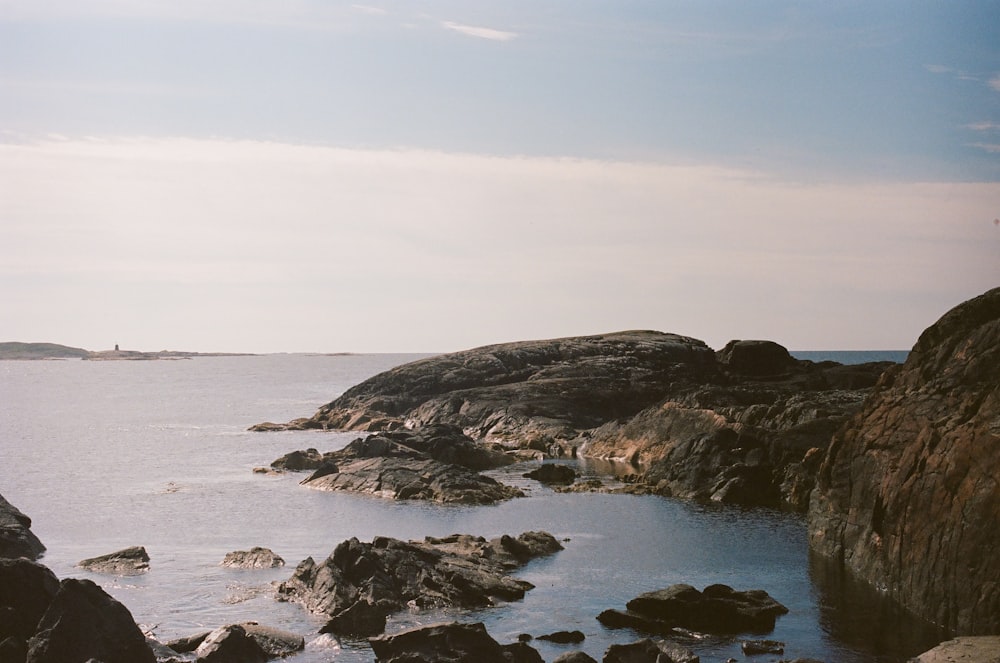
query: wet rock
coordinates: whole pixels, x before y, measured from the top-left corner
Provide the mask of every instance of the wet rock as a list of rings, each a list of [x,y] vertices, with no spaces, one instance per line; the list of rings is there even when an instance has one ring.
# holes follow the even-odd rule
[[[627,644],[612,644],[607,650],[603,659],[603,663],[699,663],[700,658],[682,646],[666,641],[658,641],[650,639],[645,639]]]
[[[40,557],[45,550],[45,546],[41,542],[30,530],[31,519],[0,495],[0,558],[12,558],[23,557],[34,560]]]
[[[529,532],[516,538],[507,536],[492,540],[466,535],[427,539],[423,542],[406,542],[386,537],[378,537],[370,544],[351,539],[340,544],[326,560],[319,564],[309,557],[299,565],[291,578],[278,586],[277,599],[300,602],[309,610],[330,617],[324,632],[351,634],[370,633],[376,628],[384,628],[384,616],[410,605],[417,607],[445,607],[480,608],[493,605],[496,600],[518,600],[533,587],[530,583],[508,577],[508,573],[534,557],[551,554],[563,547],[547,533]]]
[[[80,561],[77,566],[93,572],[121,575],[136,575],[148,571],[150,559],[144,547],[134,546],[116,552]]]
[[[742,652],[746,655],[773,654],[784,654],[785,643],[773,640],[747,640],[740,643]]]
[[[678,627],[716,634],[728,634],[745,632],[764,633],[773,630],[777,616],[788,613],[787,609],[762,590],[737,591],[725,585],[718,584],[709,586],[702,592],[687,584],[676,584],[666,589],[645,593],[628,602],[626,611],[606,610],[597,618],[608,628],[626,627],[648,633],[665,634]]]
[[[301,484],[321,490],[357,492],[396,500],[424,500],[444,503],[489,504],[524,495],[521,491],[452,461],[461,460],[467,463],[489,465],[484,454],[465,454],[459,450],[462,444],[476,446],[454,427],[439,426],[416,432],[401,431],[397,433],[374,435],[355,440],[341,450],[324,454],[322,465]]]
[[[92,659],[108,663],[155,663],[154,655],[127,608],[115,600],[90,580],[64,579],[28,643],[27,663],[62,663]]]
[[[254,547],[247,551],[235,551],[227,553],[221,565],[226,567],[251,569],[266,568],[274,568],[284,566],[285,561],[271,550],[267,548],[259,547]]]
[[[558,631],[550,634],[538,636],[538,640],[544,640],[560,644],[573,644],[583,642],[586,636],[579,630],[574,630],[572,631]]]
[[[597,663],[596,660],[584,652],[580,651],[573,651],[561,654],[553,660],[553,663]]]
[[[542,483],[550,485],[571,485],[576,479],[576,471],[572,468],[566,465],[554,463],[545,463],[536,469],[524,474],[523,477],[534,479]]]
[[[306,450],[299,450],[291,452],[272,462],[271,467],[275,469],[294,471],[302,471],[318,469],[324,462],[323,455],[318,452],[314,447]]]
[[[16,559],[0,559],[0,640],[13,639],[7,647],[13,647],[15,642],[26,653],[26,641],[34,634],[37,625],[45,613],[59,589],[59,580],[46,566],[24,558]]]
[[[245,622],[240,625],[249,636],[253,638],[269,658],[278,658],[285,657],[304,650],[305,646],[304,637],[298,634],[253,622]]]
[[[991,635],[1000,632],[1000,529],[996,526],[1000,505],[1000,379],[1000,287],[955,307],[920,335],[905,364],[885,374],[860,413],[834,437],[819,473],[809,512],[810,547],[931,623],[944,627],[950,634]]]
[[[411,629],[392,635],[369,639],[378,663],[461,663],[472,661],[479,663],[534,663],[543,661],[535,649],[524,643],[502,646],[490,636],[482,623],[464,624],[452,622]]]
[[[255,639],[249,635],[241,625],[228,625],[213,631],[204,639],[195,652],[198,661],[206,663],[263,663],[268,660],[269,656]]]

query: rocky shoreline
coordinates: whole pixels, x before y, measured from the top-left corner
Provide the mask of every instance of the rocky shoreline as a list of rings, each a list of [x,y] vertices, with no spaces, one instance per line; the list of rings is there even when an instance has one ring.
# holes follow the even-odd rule
[[[519,497],[520,489],[505,485],[482,473],[524,459],[543,461],[528,477],[566,491],[607,490],[601,482],[581,481],[563,459],[587,457],[619,462],[619,491],[754,507],[780,508],[808,514],[810,549],[837,569],[871,586],[956,638],[921,656],[918,661],[996,661],[1000,655],[996,638],[1000,628],[1000,537],[995,525],[1000,502],[1000,287],[955,308],[922,334],[904,365],[796,361],[781,345],[768,341],[733,341],[717,352],[689,336],[643,331],[497,345],[415,361],[360,383],[307,419],[254,425],[253,430],[352,430],[366,433],[338,451],[293,450],[260,472],[305,471],[304,487],[357,492],[379,498],[485,505]],[[273,594],[327,619],[320,632],[347,638],[368,638],[378,661],[542,661],[531,638],[579,642],[575,633],[526,634],[515,643],[498,644],[481,624],[437,624],[383,636],[387,619],[402,608],[447,607],[476,610],[500,601],[519,601],[532,586],[510,575],[524,564],[572,545],[540,531],[490,540],[465,534],[407,542],[382,535],[369,542],[345,540],[323,561],[304,559]],[[0,497],[0,654],[13,661],[262,661],[297,651],[301,637],[249,623],[227,625],[170,644],[142,635],[128,611],[91,581],[60,580],[36,560],[45,548],[30,533],[30,519]],[[686,645],[707,632],[735,637],[767,635],[787,609],[762,590],[680,584],[646,593],[594,616],[606,626],[653,637],[610,646],[603,661],[698,661]],[[150,561],[141,546],[80,562],[103,573],[144,572]],[[270,568],[284,562],[270,551],[258,548],[228,554],[224,566]],[[781,654],[785,644],[765,639],[741,640],[744,655]],[[594,660],[580,651],[566,651],[557,663]]]

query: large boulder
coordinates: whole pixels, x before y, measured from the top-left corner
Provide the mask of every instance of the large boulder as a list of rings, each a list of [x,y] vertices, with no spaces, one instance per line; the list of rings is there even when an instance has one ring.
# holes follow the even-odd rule
[[[25,557],[33,560],[39,558],[46,548],[30,529],[31,519],[0,495],[0,558],[10,558]]]
[[[603,663],[699,663],[700,658],[689,650],[675,643],[663,640],[646,639],[626,644],[612,644],[607,650],[603,659]]]
[[[737,591],[728,586],[719,584],[707,586],[703,592],[687,584],[676,584],[664,589],[645,593],[627,602],[626,611],[606,610],[597,617],[608,628],[631,628],[638,631],[656,634],[669,634],[679,627],[714,634],[732,634],[745,632],[766,633],[774,629],[776,617],[789,611],[763,590]]]
[[[195,651],[198,662],[211,663],[265,663],[270,657],[253,636],[251,636],[242,625],[228,625],[217,629],[208,634]]]
[[[16,559],[0,559],[0,643],[8,642],[7,646],[21,652],[22,660],[27,651],[26,645],[59,589],[59,580],[47,567],[25,558]]]
[[[140,546],[133,546],[111,553],[92,558],[84,559],[76,565],[92,572],[120,575],[136,575],[148,571],[150,558],[144,547]]]
[[[956,307],[923,333],[903,365],[885,374],[862,410],[834,438],[820,470],[809,513],[810,548],[831,559],[919,615],[955,634],[982,635],[1000,633],[1000,528],[996,527],[1000,504],[1000,292],[999,287]]]
[[[285,560],[268,548],[260,547],[253,547],[247,551],[234,551],[226,554],[221,564],[223,567],[251,569],[272,568],[280,567],[285,565]]]
[[[407,606],[477,608],[493,605],[496,600],[518,600],[533,587],[530,583],[509,577],[508,573],[532,558],[553,553],[563,548],[551,535],[540,532],[527,532],[516,538],[507,536],[492,540],[466,535],[427,539],[422,542],[407,542],[379,536],[370,544],[351,539],[340,544],[324,562],[316,563],[310,556],[300,564],[291,578],[278,586],[277,599],[299,602],[312,612],[325,615],[330,619],[323,631],[349,635],[372,635],[384,629],[386,616]]]
[[[490,636],[482,623],[467,624],[452,622],[411,629],[394,634],[369,639],[378,663],[463,663],[471,661],[478,663],[541,663],[542,659],[536,650],[523,643],[502,646]]]
[[[52,599],[28,643],[27,663],[83,663],[91,659],[109,663],[154,663],[155,658],[144,636],[126,607],[115,600],[89,579],[64,579]]]

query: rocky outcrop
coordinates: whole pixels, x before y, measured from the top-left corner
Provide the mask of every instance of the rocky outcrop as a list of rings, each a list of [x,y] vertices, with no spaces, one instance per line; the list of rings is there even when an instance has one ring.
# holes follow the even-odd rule
[[[92,659],[110,663],[154,663],[155,659],[150,648],[127,608],[112,598],[97,585],[90,580],[66,579],[61,582],[27,644],[27,663],[59,663],[84,662]]]
[[[476,471],[506,463],[506,457],[476,445],[453,426],[432,425],[415,431],[399,431],[358,438],[340,450],[324,454],[318,468],[301,484],[321,490],[358,492],[398,500],[423,500],[444,503],[489,504],[524,495],[519,489],[505,485]]]
[[[120,575],[136,575],[148,571],[150,559],[144,547],[140,546],[134,546],[116,552],[80,561],[77,566],[93,572]]]
[[[626,611],[606,610],[598,616],[600,622],[610,628],[631,628],[638,631],[655,634],[668,634],[679,628],[715,634],[754,633],[767,633],[774,629],[776,617],[789,611],[763,590],[736,591],[725,585],[718,584],[709,586],[702,592],[687,584],[676,584],[665,589],[645,593],[627,602]]]
[[[1000,293],[999,287],[954,308],[921,335],[904,365],[885,374],[860,413],[834,438],[820,470],[809,513],[809,534],[811,549],[833,560],[917,614],[955,634],[1000,634],[1000,528],[996,527],[1000,504]]]
[[[816,469],[833,432],[857,410],[887,363],[855,366],[797,361],[781,346],[769,341],[733,341],[717,353],[697,339],[651,331],[631,331],[603,335],[495,345],[421,360],[384,372],[352,388],[311,417],[284,424],[259,424],[254,430],[311,429],[390,431],[416,430],[443,423],[455,425],[482,447],[553,457],[583,455],[634,463],[632,490],[745,505],[782,506],[802,511],[806,508]],[[278,467],[316,466],[319,454],[305,451],[275,461]]]
[[[626,644],[614,644],[609,647],[603,659],[603,663],[699,663],[700,658],[689,650],[675,643],[663,640],[653,640],[649,638]]]
[[[949,640],[911,660],[910,663],[995,663],[1000,660],[1000,636],[967,636]]]
[[[0,495],[0,558],[12,558],[23,557],[34,560],[40,557],[46,548],[30,529],[31,519]]]
[[[310,557],[299,564],[293,576],[278,586],[277,599],[299,602],[310,611],[328,616],[329,621],[323,632],[353,635],[373,635],[384,630],[386,616],[406,606],[480,608],[493,605],[495,600],[518,600],[533,587],[530,583],[509,577],[508,573],[533,558],[554,553],[563,547],[551,535],[539,532],[527,532],[516,538],[507,536],[492,540],[466,535],[427,539],[422,542],[407,542],[380,536],[370,544],[351,539],[340,544],[324,562],[317,563]]]
[[[467,624],[452,622],[405,630],[396,634],[369,639],[378,663],[461,663],[472,661],[479,663],[541,663],[543,660],[536,650],[521,642],[503,646],[491,637],[482,623]]]
[[[276,554],[271,549],[260,547],[254,547],[247,551],[234,551],[226,554],[221,564],[223,567],[252,569],[265,568],[274,568],[284,566],[285,562],[283,558]]]

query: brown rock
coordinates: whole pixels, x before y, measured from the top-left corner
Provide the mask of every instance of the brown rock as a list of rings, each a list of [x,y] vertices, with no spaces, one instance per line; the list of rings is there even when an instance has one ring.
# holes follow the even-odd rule
[[[809,514],[809,535],[812,549],[834,560],[919,615],[957,634],[994,634],[1000,631],[1000,528],[996,527],[1000,504],[1000,310],[999,287],[954,308],[921,335],[905,364],[884,375],[862,411],[834,438],[819,474]]]

